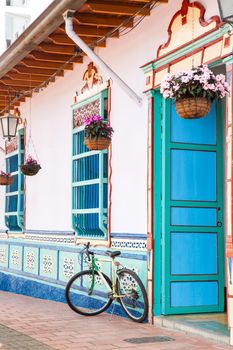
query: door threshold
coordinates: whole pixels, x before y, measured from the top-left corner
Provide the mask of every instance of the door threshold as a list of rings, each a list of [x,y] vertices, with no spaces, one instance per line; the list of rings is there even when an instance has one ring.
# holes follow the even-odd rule
[[[176,330],[182,331],[188,334],[198,335],[210,340],[221,343],[230,344],[230,332],[227,325],[227,318],[226,313],[216,313],[212,314],[200,314],[178,315],[174,315],[162,316],[154,317],[154,325],[171,329]]]

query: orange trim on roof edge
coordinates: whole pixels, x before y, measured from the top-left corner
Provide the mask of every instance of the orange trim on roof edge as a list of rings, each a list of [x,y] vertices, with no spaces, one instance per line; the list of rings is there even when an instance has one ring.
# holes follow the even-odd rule
[[[168,39],[166,43],[159,46],[156,57],[157,59],[162,57],[164,56],[160,56],[160,50],[161,50],[169,46],[172,36],[172,26],[176,18],[181,15],[182,17],[182,21],[183,23],[183,20],[185,25],[186,16],[188,12],[189,7],[193,8],[194,7],[199,9],[200,10],[200,14],[199,21],[200,25],[204,27],[207,26],[213,22],[217,23],[216,24],[215,28],[219,28],[218,27],[220,23],[220,19],[219,16],[212,16],[209,20],[205,21],[204,16],[206,10],[205,9],[201,3],[197,2],[195,2],[191,4],[190,5],[189,0],[183,0],[182,6],[180,10],[174,14],[170,23],[167,30],[168,35]],[[194,39],[197,41],[198,37]]]

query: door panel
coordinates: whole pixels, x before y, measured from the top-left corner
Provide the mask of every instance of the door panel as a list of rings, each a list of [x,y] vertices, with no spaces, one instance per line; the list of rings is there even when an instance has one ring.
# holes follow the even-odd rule
[[[224,311],[224,267],[223,232],[222,221],[223,217],[222,196],[222,134],[221,116],[215,103],[213,103],[210,113],[204,118],[193,120],[184,120],[177,115],[173,101],[165,100],[163,108],[162,149],[162,243],[162,313],[171,314]]]
[[[207,151],[175,149],[171,149],[171,200],[208,201],[216,201],[216,152]]]
[[[216,274],[217,272],[217,234],[209,233],[202,232],[202,233],[178,232],[171,232],[171,274],[173,275]]]

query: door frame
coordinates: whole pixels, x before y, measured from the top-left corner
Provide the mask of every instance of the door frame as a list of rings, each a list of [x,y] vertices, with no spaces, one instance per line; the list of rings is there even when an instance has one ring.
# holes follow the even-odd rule
[[[163,132],[167,122],[170,124],[170,117],[162,118],[169,112],[170,114],[169,100],[164,101],[159,89],[154,89],[152,93],[153,99],[153,121],[152,126],[153,140],[152,155],[153,153],[152,177],[154,185],[153,188],[153,198],[152,202],[153,208],[153,238],[154,242],[153,261],[153,316],[157,316],[163,314],[177,314],[198,312],[202,312],[203,307],[195,307],[195,312],[183,307],[173,313],[164,308],[165,300],[165,288],[166,269],[165,262],[163,258],[165,254],[164,249],[165,245],[163,231],[165,228],[162,227],[163,223],[167,226],[165,219],[166,211],[166,199],[162,200],[162,194],[165,184],[163,171],[164,167],[162,164],[163,160],[167,160],[165,153],[165,146],[163,138]],[[220,200],[222,203],[222,209],[220,214],[219,212],[218,220],[224,221],[224,194],[225,184],[224,180],[225,154],[225,144],[223,141],[225,116],[223,118],[218,115],[222,113],[222,103],[220,103],[217,108],[216,135],[218,142],[218,148],[221,147],[220,155],[217,157],[217,181],[222,183],[221,189]],[[222,253],[223,254],[219,254],[220,260],[218,260],[219,279],[221,285],[225,286],[225,235],[224,224],[223,227],[223,238],[218,246]],[[221,288],[219,297],[220,303],[218,307],[224,309],[224,287]],[[204,312],[216,312],[216,307],[210,307]],[[221,166],[218,165],[218,160],[220,156]]]
[[[224,310],[224,283],[225,279],[224,239],[225,235],[223,226],[219,229],[216,222],[216,227],[193,227],[188,229],[194,232],[208,232],[213,233],[216,229],[217,235],[217,273],[208,275],[204,274],[190,275],[172,275],[170,271],[170,265],[163,257],[171,257],[171,251],[170,241],[172,229],[175,232],[186,232],[188,227],[171,227],[170,214],[171,203],[176,204],[170,197],[171,183],[170,184],[171,176],[170,149],[173,148],[170,138],[171,134],[171,100],[167,98],[164,102],[162,125],[163,134],[162,149],[162,187],[164,195],[162,199],[162,288],[162,296],[167,298],[162,300],[162,314],[174,314],[219,312]],[[170,299],[171,295],[169,282],[175,281],[186,282],[205,281],[209,279],[212,281],[217,281],[219,286],[218,291],[218,305],[201,306],[174,307],[174,310],[170,305]],[[180,148],[178,142],[174,148],[180,149],[213,152],[213,148],[216,148],[216,193],[217,191],[216,201],[209,203],[207,207],[217,208],[219,204],[221,209],[218,213],[217,221],[223,222],[224,217],[223,196],[224,189],[223,174],[223,162],[222,151],[224,146],[222,142],[223,124],[221,116],[222,104],[220,101],[216,106],[216,146],[209,145],[182,143]],[[178,202],[180,206],[186,205],[192,208],[192,205],[197,205],[199,201],[186,201]],[[205,204],[200,201],[200,205],[205,207]]]

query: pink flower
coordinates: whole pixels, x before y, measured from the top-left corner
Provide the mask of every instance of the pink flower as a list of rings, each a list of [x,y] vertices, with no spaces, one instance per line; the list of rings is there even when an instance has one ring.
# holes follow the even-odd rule
[[[215,85],[213,84],[209,84],[207,85],[208,89],[209,89],[213,91],[215,91]]]
[[[198,75],[194,75],[193,79],[196,81],[200,80],[201,78],[202,77]]]
[[[102,120],[102,117],[98,115],[93,115],[89,117],[87,117],[84,121],[84,125],[89,125],[94,122],[97,122]]]
[[[218,74],[219,75],[216,75],[215,79],[217,80],[215,81],[221,82],[225,82],[225,76],[222,74]]]
[[[180,86],[181,85],[177,84],[173,86],[174,91],[178,91],[180,87]]]
[[[29,165],[36,165],[39,163],[29,155],[28,156],[26,160],[26,163],[24,164]]]
[[[161,83],[160,90],[164,98],[173,98],[176,100],[184,98],[195,97],[207,97],[211,100],[222,98],[224,96],[229,92],[229,87],[225,80],[225,76],[221,74],[215,76],[213,72],[209,69],[207,65],[203,65],[198,67],[181,71],[174,74],[170,73],[166,75]]]
[[[188,76],[182,76],[181,79],[182,83],[188,83],[190,79],[189,78]]]
[[[2,176],[6,176],[7,177],[11,176],[11,173],[7,173],[1,170],[0,175]]]

